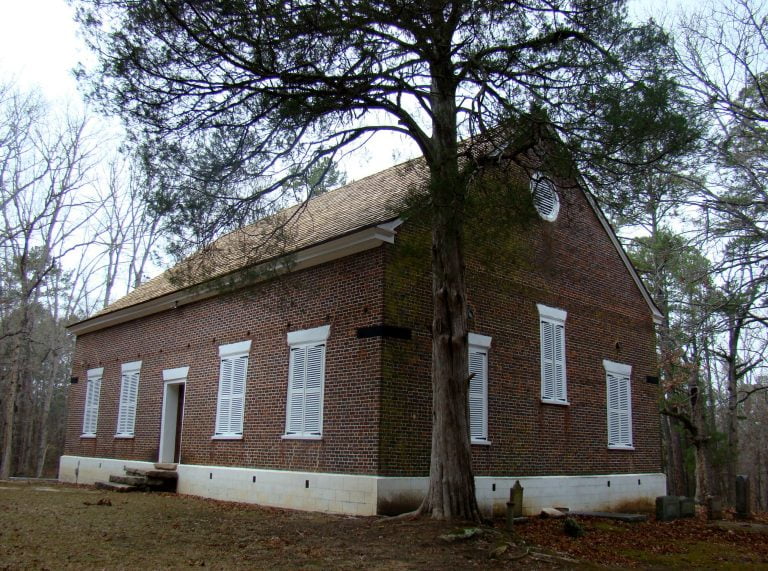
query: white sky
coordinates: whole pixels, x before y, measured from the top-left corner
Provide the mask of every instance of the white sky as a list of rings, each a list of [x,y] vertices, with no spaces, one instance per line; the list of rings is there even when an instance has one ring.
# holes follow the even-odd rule
[[[14,79],[21,88],[39,88],[51,103],[66,103],[80,105],[82,99],[72,72],[78,62],[88,58],[88,53],[73,20],[73,9],[63,0],[0,0],[0,80]],[[403,160],[408,156],[397,156],[397,148],[402,147],[401,143],[395,142],[385,157],[372,157],[370,151],[362,153],[344,164],[350,178],[357,178],[392,163],[394,159]],[[665,20],[662,11],[670,12],[682,4],[695,3],[697,0],[632,0],[631,12],[643,19],[653,15],[658,21]],[[374,166],[378,159],[383,163],[382,167]]]

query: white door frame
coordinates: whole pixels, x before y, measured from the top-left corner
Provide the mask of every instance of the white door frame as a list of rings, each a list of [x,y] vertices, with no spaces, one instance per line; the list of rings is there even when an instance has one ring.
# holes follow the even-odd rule
[[[163,402],[161,410],[161,422],[159,456],[159,463],[173,463],[176,438],[177,416],[179,405],[179,385],[185,385],[188,376],[189,366],[172,369],[164,369],[163,374]],[[186,397],[186,389],[183,396]],[[181,422],[183,426],[183,417]]]

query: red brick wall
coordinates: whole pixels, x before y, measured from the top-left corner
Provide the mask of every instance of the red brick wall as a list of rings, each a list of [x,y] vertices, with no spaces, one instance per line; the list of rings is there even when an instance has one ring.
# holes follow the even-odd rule
[[[376,249],[229,294],[79,337],[72,371],[82,382],[71,386],[66,454],[156,461],[158,453],[163,369],[190,366],[186,390],[182,459],[183,463],[391,475],[427,475],[431,428],[430,363],[431,302],[428,263],[414,252],[428,253],[428,236],[413,223],[402,227],[395,246]],[[493,337],[489,358],[489,446],[472,446],[477,475],[524,475],[653,472],[661,470],[656,386],[645,382],[646,375],[656,375],[651,312],[582,194],[564,194],[560,216],[554,224],[535,219],[503,243],[468,244],[468,293],[473,314],[471,331]],[[328,324],[332,325],[327,347],[323,434],[322,442],[283,440],[288,372],[286,332]],[[218,381],[218,345],[251,339],[243,441],[213,441]],[[566,310],[568,407],[540,403],[538,302]],[[633,451],[607,450],[604,358],[632,365]],[[142,360],[135,439],[114,440],[122,362]],[[97,439],[80,439],[87,369],[104,366]],[[383,323],[412,328],[413,340],[356,338],[356,328]]]
[[[661,471],[659,420],[657,411],[658,387],[646,382],[646,375],[657,375],[651,312],[582,193],[562,191],[560,216],[553,224],[537,218],[521,225],[518,233],[496,243],[468,244],[468,297],[473,316],[470,331],[493,337],[488,359],[489,393],[488,427],[491,446],[473,445],[475,475],[570,475]],[[411,226],[398,237],[398,242],[388,253],[385,312],[387,323],[412,328],[415,341],[385,340],[382,390],[381,473],[385,475],[424,475],[428,474],[431,425],[430,353],[431,291],[430,277],[414,260],[415,251],[427,255],[429,235]],[[540,403],[539,317],[536,302],[566,310],[566,354],[568,407]],[[605,359],[631,365],[633,451],[607,450]]]
[[[380,338],[357,339],[356,328],[382,323],[382,296],[383,250],[378,248],[242,290],[78,337],[72,372],[81,380],[70,388],[66,454],[156,461],[158,456],[164,369],[189,366],[185,401],[182,452],[183,463],[332,472],[375,473],[377,469],[378,407],[380,376]],[[327,347],[322,441],[283,440],[288,374],[289,351],[285,333],[327,324],[331,326]],[[219,370],[219,345],[252,339],[248,366],[243,440],[230,441],[210,440],[214,432]],[[115,439],[122,362],[142,360],[134,439]],[[96,439],[81,438],[87,369],[104,366]]]

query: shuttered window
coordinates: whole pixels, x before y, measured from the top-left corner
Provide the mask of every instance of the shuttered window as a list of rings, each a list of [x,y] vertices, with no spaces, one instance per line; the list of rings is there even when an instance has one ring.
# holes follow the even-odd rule
[[[87,381],[82,436],[89,437],[96,436],[98,418],[100,395],[101,382],[103,374],[103,368],[96,368],[87,371]]]
[[[605,360],[603,362],[606,372],[607,400],[607,420],[608,448],[633,449],[631,414],[631,366]]]
[[[541,382],[541,397],[542,401],[555,404],[568,404],[567,393],[565,348],[565,321],[567,314],[564,310],[548,307],[537,303],[540,317]]]
[[[491,337],[469,333],[469,355],[468,355],[470,379],[468,391],[470,436],[473,443],[483,444],[488,443],[488,352],[491,342]]]
[[[128,438],[134,436],[135,423],[137,407],[138,391],[141,365],[141,361],[122,364],[122,375],[116,436]]]
[[[325,368],[326,342],[329,334],[330,326],[288,333],[289,355],[289,370],[285,438],[320,438],[322,434],[322,422]]]
[[[248,354],[250,350],[251,340],[243,342],[219,346],[220,364],[220,371],[215,430],[214,438],[242,438],[244,417],[246,382],[248,363]]]

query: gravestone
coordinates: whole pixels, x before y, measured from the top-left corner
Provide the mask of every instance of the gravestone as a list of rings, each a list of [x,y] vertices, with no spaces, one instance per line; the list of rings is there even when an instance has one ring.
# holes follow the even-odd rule
[[[522,517],[523,497],[523,493],[524,489],[518,479],[514,486],[510,490],[510,499],[507,503],[507,509],[506,513],[507,519],[506,523],[508,531],[512,531],[515,519]]]
[[[514,517],[521,517],[523,514],[523,495],[524,489],[520,483],[518,479],[513,486],[510,491],[510,501],[513,505],[513,513]]]
[[[735,487],[736,499],[735,505],[736,517],[740,519],[750,519],[751,515],[750,504],[751,506],[750,486],[749,477],[746,475],[740,475],[736,477]]]
[[[710,520],[719,520],[723,519],[722,505],[722,501],[720,497],[716,496],[709,496],[706,498],[707,518]]]
[[[678,496],[660,496],[656,498],[656,519],[659,521],[670,521],[676,519],[680,516],[680,502]]]
[[[683,496],[679,496],[679,517],[684,518],[691,518],[695,516],[695,503],[694,499],[689,497]]]

